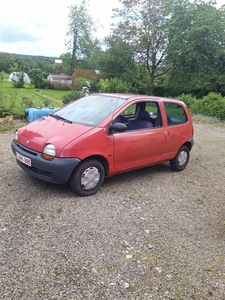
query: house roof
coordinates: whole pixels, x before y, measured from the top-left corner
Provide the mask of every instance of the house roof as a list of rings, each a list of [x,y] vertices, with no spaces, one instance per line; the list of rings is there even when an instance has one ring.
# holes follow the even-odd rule
[[[73,78],[75,78],[79,77],[88,79],[93,80],[99,79],[99,74],[101,73],[97,70],[83,69],[74,69],[71,74],[72,79]]]
[[[51,75],[52,79],[61,79],[72,80],[72,77],[70,75],[64,74],[51,74],[50,77]]]

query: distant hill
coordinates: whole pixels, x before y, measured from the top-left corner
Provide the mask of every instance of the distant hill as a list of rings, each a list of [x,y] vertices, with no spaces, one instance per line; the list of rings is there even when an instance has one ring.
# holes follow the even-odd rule
[[[54,62],[58,57],[50,57],[42,56],[30,55],[22,54],[8,53],[11,54],[13,57],[18,58],[22,58],[20,57],[27,58],[41,60],[49,60]]]
[[[13,66],[14,67],[15,67],[15,63],[20,64],[18,65],[23,66],[23,70],[27,73],[32,69],[33,69],[37,68],[42,70],[48,74],[52,73],[54,69],[54,64],[56,57],[52,57],[33,55],[20,54],[4,52],[0,52],[0,72],[4,72],[8,74],[10,74]]]

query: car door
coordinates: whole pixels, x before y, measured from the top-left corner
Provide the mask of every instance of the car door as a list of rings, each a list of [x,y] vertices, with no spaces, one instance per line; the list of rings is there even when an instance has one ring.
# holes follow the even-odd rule
[[[132,130],[127,130],[124,132],[114,133],[114,168],[118,170],[127,170],[140,167],[150,165],[159,162],[164,152],[166,147],[167,137],[164,131],[161,120],[156,126],[156,122],[152,128],[147,128]],[[149,121],[153,120],[154,117],[161,116],[161,113],[157,102],[150,102],[146,101],[146,102],[137,103],[136,112],[141,108],[149,113]],[[131,111],[131,123],[134,117],[134,104],[126,111]],[[126,122],[129,116],[124,115]],[[129,123],[128,126],[129,129]]]
[[[127,131],[122,133],[114,133],[114,168],[118,170],[122,170],[145,166],[158,162],[165,150],[166,138],[163,128],[153,128],[149,129],[143,129],[131,131]]]

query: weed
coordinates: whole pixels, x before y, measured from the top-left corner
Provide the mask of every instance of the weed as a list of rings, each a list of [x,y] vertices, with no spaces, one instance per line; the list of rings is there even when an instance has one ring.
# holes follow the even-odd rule
[[[204,203],[202,199],[198,198],[195,200],[195,203],[200,205]]]
[[[129,285],[127,288],[127,290],[134,291],[135,289],[136,288],[132,285]]]
[[[137,259],[141,256],[137,253],[133,253],[132,256],[133,259]]]
[[[206,272],[212,272],[213,270],[214,269],[210,266],[209,266],[202,269]]]

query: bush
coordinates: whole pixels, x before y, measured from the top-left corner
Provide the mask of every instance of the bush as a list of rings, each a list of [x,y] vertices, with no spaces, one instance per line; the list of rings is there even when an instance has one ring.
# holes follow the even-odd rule
[[[68,103],[78,99],[81,98],[81,92],[77,90],[73,90],[71,93],[62,97],[62,101],[64,104],[68,104]]]
[[[108,79],[104,80],[102,78],[99,82],[99,92],[114,93],[137,93],[137,88],[135,87],[130,83],[125,82],[118,78],[110,78],[112,79]]]
[[[198,113],[198,104],[200,100],[199,100],[195,97],[191,96],[193,95],[187,94],[182,94],[177,97],[176,98],[184,102],[185,103],[192,114]]]
[[[198,111],[201,114],[205,115],[219,118],[221,120],[225,120],[225,98],[220,95],[221,94],[214,93],[212,92],[202,98],[202,100],[199,100]]]
[[[205,96],[201,99],[196,99],[196,98],[192,96],[187,94],[182,94],[176,98],[184,102],[187,106],[192,114],[201,114],[207,116],[215,117],[220,119],[221,120],[225,120],[225,98],[220,95],[221,94],[214,93],[212,92]]]
[[[54,82],[47,80],[46,83],[46,88],[52,90],[59,90],[63,91],[72,90],[73,88],[74,87],[70,84],[66,83]]]

